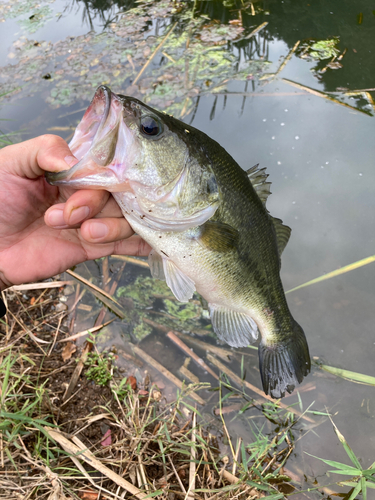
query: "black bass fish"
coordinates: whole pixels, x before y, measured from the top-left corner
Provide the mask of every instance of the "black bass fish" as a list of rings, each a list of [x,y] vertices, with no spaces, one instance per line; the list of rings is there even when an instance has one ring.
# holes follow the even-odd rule
[[[260,331],[259,362],[264,392],[275,398],[283,397],[286,391],[290,393],[310,370],[310,356],[304,332],[289,311],[280,278],[280,256],[288,241],[291,230],[269,214],[265,206],[270,184],[263,169],[252,168],[246,173],[221,146],[202,132],[131,97],[113,94],[106,86],[100,86],[68,146],[80,161],[69,170],[45,175],[52,185],[68,185],[75,188],[105,189],[111,192],[133,230],[153,247],[149,257],[149,264],[153,277],[165,280],[176,298],[186,303],[196,291],[207,300],[213,328],[218,337],[233,347],[246,346],[256,340]]]

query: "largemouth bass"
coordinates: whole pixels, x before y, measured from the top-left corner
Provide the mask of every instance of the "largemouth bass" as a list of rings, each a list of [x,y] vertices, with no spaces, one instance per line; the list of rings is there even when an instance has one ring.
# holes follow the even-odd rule
[[[69,146],[73,153],[80,161],[69,170],[46,175],[49,183],[56,185],[68,185],[75,188],[105,189],[111,192],[132,228],[153,248],[149,257],[150,271],[155,278],[164,279],[177,299],[186,303],[196,291],[207,300],[213,328],[218,337],[233,347],[247,346],[256,340],[260,331],[259,362],[264,392],[275,398],[283,397],[286,391],[290,393],[310,370],[310,356],[304,332],[289,311],[280,278],[280,256],[288,241],[291,230],[269,214],[265,206],[270,184],[264,170],[253,167],[246,173],[221,146],[202,132],[131,97],[113,94],[106,86],[100,86],[77,129]]]

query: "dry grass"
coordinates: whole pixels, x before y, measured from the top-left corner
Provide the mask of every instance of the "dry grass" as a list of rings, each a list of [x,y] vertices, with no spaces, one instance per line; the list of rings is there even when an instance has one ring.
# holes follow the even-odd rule
[[[135,391],[130,387],[131,379],[116,377],[114,367],[103,354],[97,353],[95,359],[108,367],[111,381],[104,387],[96,386],[85,378],[85,365],[72,394],[67,397],[67,390],[76,370],[73,354],[80,360],[85,349],[81,351],[59,340],[69,336],[67,309],[60,299],[62,287],[45,289],[11,290],[3,294],[9,308],[6,321],[1,320],[0,363],[0,499],[46,499],[50,500],[115,498],[134,497],[139,498],[152,497],[174,499],[260,498],[267,493],[278,499],[284,497],[274,484],[288,482],[288,477],[282,475],[280,467],[292,450],[292,443],[286,444],[284,432],[270,440],[260,440],[251,453],[243,444],[231,445],[232,456],[221,456],[217,439],[197,423],[196,396],[202,385],[181,385],[175,401],[169,403],[163,396],[162,391],[149,380],[138,381]],[[223,433],[229,435],[222,417]],[[284,445],[277,448],[278,441]]]
[[[36,286],[9,290],[3,295],[8,307],[7,319],[0,322],[0,499],[88,500],[155,497],[171,500],[255,499],[265,497],[277,500],[298,492],[305,498],[310,498],[296,486],[303,481],[285,465],[294,449],[293,430],[298,420],[314,427],[313,413],[306,414],[279,402],[268,401],[262,393],[230,370],[224,363],[229,358],[227,350],[181,334],[168,333],[168,337],[180,347],[190,360],[209,372],[218,387],[210,388],[217,404],[214,413],[219,430],[211,435],[205,419],[201,417],[209,384],[201,384],[198,379],[188,386],[138,346],[130,344],[130,350],[123,354],[128,362],[127,378],[116,369],[116,356],[110,353],[100,353],[96,348],[93,332],[108,324],[107,308],[98,309],[94,327],[83,345],[75,345],[87,331],[71,336],[72,310],[68,312],[62,292],[65,283],[57,281],[55,286],[49,282],[45,288]],[[255,407],[268,421],[277,422],[277,433],[269,434],[253,424],[253,440],[247,444],[238,439],[235,443],[227,428],[225,415],[242,412]],[[183,341],[190,341],[208,350],[217,357],[208,354],[204,362]],[[95,290],[95,294],[107,292],[110,301],[116,285],[105,278],[105,290]],[[169,382],[177,397],[172,401],[159,378]],[[74,309],[84,293],[81,282],[75,289]],[[180,372],[194,378],[185,362]],[[330,489],[317,486],[326,494],[332,493]],[[154,327],[163,331],[164,326],[153,323]],[[104,275],[108,274],[106,267],[108,263],[103,262]],[[315,389],[307,384],[304,391]],[[246,391],[255,394],[251,398]]]

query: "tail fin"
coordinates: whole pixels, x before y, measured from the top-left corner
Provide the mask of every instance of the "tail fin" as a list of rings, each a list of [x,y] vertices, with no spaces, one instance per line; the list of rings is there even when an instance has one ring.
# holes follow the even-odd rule
[[[285,391],[291,394],[297,383],[301,383],[303,379],[310,371],[311,363],[308,346],[304,332],[297,322],[294,321],[293,329],[293,333],[285,344],[272,344],[268,345],[261,341],[258,351],[259,357],[259,363],[264,392],[274,398],[280,398],[285,396]]]

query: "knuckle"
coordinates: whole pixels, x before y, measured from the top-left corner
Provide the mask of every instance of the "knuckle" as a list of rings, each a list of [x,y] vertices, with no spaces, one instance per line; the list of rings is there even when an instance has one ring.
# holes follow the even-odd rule
[[[45,134],[41,136],[40,135],[39,140],[43,149],[47,151],[51,149],[62,148],[67,148],[67,145],[65,141],[60,137],[56,135],[50,134]]]

